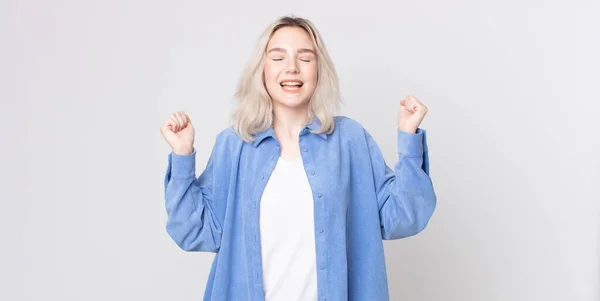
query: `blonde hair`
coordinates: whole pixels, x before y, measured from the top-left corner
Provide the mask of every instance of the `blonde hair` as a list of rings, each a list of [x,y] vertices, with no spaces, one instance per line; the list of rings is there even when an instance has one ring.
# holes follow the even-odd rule
[[[334,118],[341,102],[339,91],[338,77],[334,66],[323,41],[315,26],[308,19],[290,16],[286,16],[278,19],[269,25],[259,38],[255,51],[243,71],[237,86],[234,98],[237,102],[232,116],[233,122],[233,129],[242,140],[249,142],[254,140],[253,135],[267,129],[272,126],[273,118],[273,107],[271,98],[266,89],[264,81],[264,64],[266,47],[274,33],[279,29],[285,27],[296,27],[304,29],[310,36],[316,49],[318,70],[316,88],[309,102],[309,116],[311,123],[316,116],[321,124],[320,128],[312,132],[330,134],[334,129]]]

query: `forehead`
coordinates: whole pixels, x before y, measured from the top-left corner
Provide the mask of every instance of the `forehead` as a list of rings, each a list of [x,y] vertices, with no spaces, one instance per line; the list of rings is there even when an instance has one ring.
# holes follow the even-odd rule
[[[312,40],[309,35],[303,28],[295,27],[284,27],[277,30],[272,36],[267,46],[267,50],[272,47],[289,48],[293,49],[298,48],[303,48],[314,49],[314,45]]]

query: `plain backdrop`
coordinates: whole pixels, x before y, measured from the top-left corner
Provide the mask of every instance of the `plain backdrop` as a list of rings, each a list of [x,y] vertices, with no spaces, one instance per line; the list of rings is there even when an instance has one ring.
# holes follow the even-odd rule
[[[201,300],[213,253],[185,253],[172,242],[165,230],[163,183],[169,149],[159,133],[160,126],[173,111],[186,110],[196,126],[198,174],[203,168],[217,133],[228,125],[235,85],[261,31],[279,16],[292,14],[310,19],[322,33],[339,73],[344,101],[342,113],[360,122],[374,135],[390,166],[396,162],[395,131],[399,100],[411,92],[430,108],[422,127],[428,130],[432,178],[438,195],[438,207],[427,229],[413,238],[385,242],[391,300],[450,301],[552,300],[581,301],[600,300],[600,202],[599,89],[600,80],[599,1],[336,1],[84,1],[66,0],[46,1],[4,0],[0,2],[0,118],[1,122],[0,223],[0,300]]]

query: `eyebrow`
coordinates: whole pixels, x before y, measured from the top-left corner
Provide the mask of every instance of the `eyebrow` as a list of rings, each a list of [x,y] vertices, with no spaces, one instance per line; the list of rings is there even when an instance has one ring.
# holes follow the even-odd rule
[[[298,53],[311,53],[315,55],[316,55],[316,52],[314,50],[307,48],[302,48],[298,50]],[[267,53],[267,54],[273,52],[283,52],[283,53],[287,52],[285,49],[277,47],[270,49]]]

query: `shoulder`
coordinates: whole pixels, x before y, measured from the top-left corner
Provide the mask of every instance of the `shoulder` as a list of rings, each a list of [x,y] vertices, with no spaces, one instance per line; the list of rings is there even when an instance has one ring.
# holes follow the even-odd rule
[[[349,117],[345,116],[335,116],[335,129],[339,134],[341,139],[346,140],[354,144],[358,143],[365,140],[365,135],[368,134],[362,124],[358,121]]]
[[[335,126],[344,131],[350,131],[359,132],[364,130],[363,125],[359,122],[356,120],[346,116],[341,115],[339,116],[335,116],[334,118],[335,122]]]
[[[236,149],[240,147],[243,142],[237,135],[231,126],[224,128],[217,133],[214,140],[213,153],[218,157],[224,158],[229,157],[236,153]]]
[[[232,126],[228,126],[217,133],[216,138],[217,143],[228,143],[235,142],[236,138],[239,140],[241,140],[236,134],[233,129]]]

